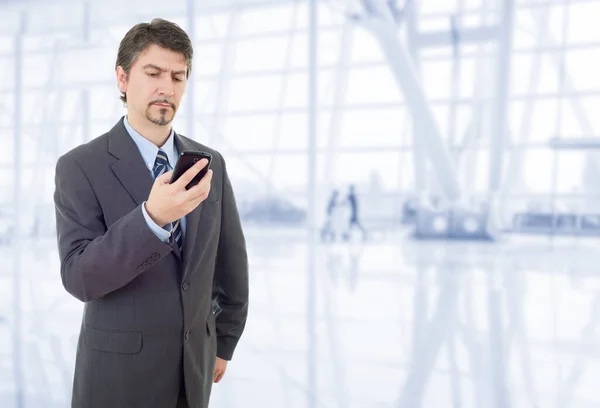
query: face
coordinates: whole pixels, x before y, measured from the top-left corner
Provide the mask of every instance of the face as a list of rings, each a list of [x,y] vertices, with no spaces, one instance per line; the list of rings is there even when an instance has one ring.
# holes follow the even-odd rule
[[[137,59],[132,66],[128,77],[121,66],[117,67],[117,80],[120,91],[126,93],[128,117],[134,117],[138,120],[146,120],[160,126],[165,126],[171,123],[177,111],[187,83],[187,67],[185,59],[182,54],[152,44]]]

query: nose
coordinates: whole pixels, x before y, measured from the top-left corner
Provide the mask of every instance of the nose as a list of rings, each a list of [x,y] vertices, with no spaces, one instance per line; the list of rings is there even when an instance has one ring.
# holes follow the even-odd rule
[[[162,96],[172,97],[174,93],[174,83],[173,79],[169,76],[165,76],[161,82],[158,91],[158,93]]]

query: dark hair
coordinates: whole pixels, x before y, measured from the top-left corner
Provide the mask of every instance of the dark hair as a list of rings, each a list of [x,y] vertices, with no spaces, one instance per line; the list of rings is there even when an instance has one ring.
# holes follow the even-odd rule
[[[120,42],[115,68],[122,66],[128,78],[132,66],[140,55],[150,46],[154,44],[166,49],[180,53],[184,56],[187,66],[187,78],[191,74],[193,54],[193,49],[191,41],[187,33],[176,24],[172,22],[159,18],[155,18],[149,23],[140,23],[131,28]],[[122,93],[120,98],[125,104],[127,101],[126,94]]]

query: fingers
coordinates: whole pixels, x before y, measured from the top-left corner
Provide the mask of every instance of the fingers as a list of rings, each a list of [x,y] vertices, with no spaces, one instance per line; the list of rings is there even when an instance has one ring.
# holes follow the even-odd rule
[[[202,159],[196,163],[191,167],[173,184],[177,186],[177,188],[184,189],[200,171],[207,165],[208,161],[207,159]]]
[[[222,379],[224,375],[224,371],[215,371],[214,377],[213,379],[214,383],[218,383]]]
[[[213,173],[212,169],[209,169],[206,174],[197,185],[194,186],[185,192],[185,200],[193,201],[198,200],[204,200],[208,195],[210,191],[210,187]]]
[[[172,176],[173,170],[166,172],[159,176],[155,181],[156,182],[160,184],[167,184],[169,183]]]
[[[226,371],[227,367],[227,361],[219,358],[220,357],[216,357],[213,379],[214,382],[217,383],[222,379]]]

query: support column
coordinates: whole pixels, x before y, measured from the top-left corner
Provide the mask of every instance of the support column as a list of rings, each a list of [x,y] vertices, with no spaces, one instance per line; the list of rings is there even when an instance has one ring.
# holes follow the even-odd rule
[[[308,391],[307,404],[308,408],[316,408],[317,379],[316,359],[317,353],[316,326],[316,301],[317,287],[316,283],[317,233],[316,220],[317,156],[317,145],[316,141],[317,125],[317,79],[318,72],[317,49],[317,33],[318,27],[317,0],[309,0],[308,14],[309,28],[308,58],[309,66],[308,78],[309,83],[307,107],[308,119],[308,177],[307,181],[308,211],[308,250],[307,273],[307,346],[307,387]]]
[[[195,96],[195,82],[194,77],[192,74],[188,79],[188,83],[186,89],[187,119],[187,136],[193,139],[196,139],[195,122],[196,117]],[[193,44],[195,39],[196,12],[195,5],[195,0],[187,0],[187,32]]]
[[[415,138],[419,139],[418,143],[422,143],[427,157],[445,196],[450,201],[457,201],[460,197],[460,189],[456,169],[449,150],[445,143],[423,89],[412,59],[404,44],[399,40],[396,25],[388,4],[370,1],[369,14],[359,20],[377,39],[388,62],[397,84],[403,93],[406,103],[412,114],[413,118]]]
[[[497,56],[496,87],[495,92],[494,107],[492,111],[491,126],[490,160],[489,173],[489,190],[492,201],[500,188],[503,172],[503,166],[507,140],[509,136],[509,130],[507,125],[508,119],[508,109],[510,86],[511,55],[513,40],[514,16],[515,12],[514,7],[514,0],[499,0],[498,3],[502,10],[500,26],[498,52]]]
[[[14,43],[14,69],[15,75],[14,79],[13,146],[13,184],[14,220],[13,228],[11,233],[13,262],[12,291],[13,299],[12,338],[13,374],[15,386],[15,408],[24,408],[24,387],[22,353],[21,347],[22,343],[21,332],[22,315],[21,304],[21,233],[22,229],[21,220],[21,174],[22,170],[21,157],[22,123],[22,105],[23,83],[22,71],[23,67],[23,37],[25,30],[26,12],[22,10],[19,31],[15,34]]]

